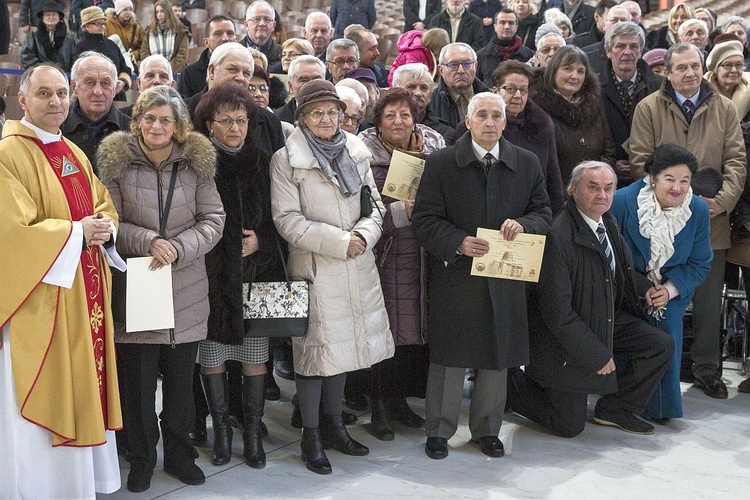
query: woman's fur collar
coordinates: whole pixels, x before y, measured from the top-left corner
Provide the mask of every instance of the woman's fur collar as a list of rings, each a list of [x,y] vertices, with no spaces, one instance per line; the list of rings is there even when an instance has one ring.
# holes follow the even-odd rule
[[[120,179],[124,174],[127,168],[145,162],[145,155],[137,143],[137,138],[130,132],[115,132],[104,138],[99,147],[97,154],[97,165],[101,180],[105,182]],[[214,177],[216,169],[216,151],[210,141],[204,136],[196,132],[189,132],[183,144],[175,143],[175,148],[167,162],[177,162],[186,168],[190,168],[194,170],[199,178],[203,180]]]
[[[585,128],[600,119],[601,101],[601,93],[599,84],[595,76],[586,80],[578,94],[580,100],[576,103],[572,103],[567,100],[555,90],[540,79],[535,87],[531,90],[530,98],[548,114],[553,120],[558,121],[567,126],[576,129]]]

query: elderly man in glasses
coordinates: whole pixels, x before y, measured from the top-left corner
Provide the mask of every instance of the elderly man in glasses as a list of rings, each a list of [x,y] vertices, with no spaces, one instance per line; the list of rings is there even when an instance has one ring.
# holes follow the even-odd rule
[[[463,122],[466,116],[469,102],[474,95],[489,90],[476,76],[477,66],[477,55],[473,48],[465,43],[457,42],[445,46],[441,51],[439,57],[439,63],[440,79],[438,85],[433,91],[432,102],[432,109],[436,116],[444,120],[455,129],[459,122]]]
[[[336,39],[329,44],[326,50],[326,66],[331,76],[331,80],[334,85],[344,78],[347,73],[353,69],[358,67],[360,58],[359,49],[354,41],[347,39]]]
[[[256,0],[247,8],[244,24],[247,29],[247,35],[241,42],[242,45],[257,49],[267,57],[269,65],[281,60],[281,47],[273,40],[272,36],[276,24],[275,19],[276,14],[274,8],[268,3],[262,0]]]

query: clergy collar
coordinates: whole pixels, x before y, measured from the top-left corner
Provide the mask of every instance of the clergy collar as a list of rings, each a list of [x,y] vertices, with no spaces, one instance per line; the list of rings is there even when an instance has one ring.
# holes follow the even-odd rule
[[[58,130],[58,134],[52,134],[42,129],[31,123],[24,117],[20,120],[21,124],[22,124],[32,130],[40,141],[44,144],[48,144],[62,140],[62,133]]]

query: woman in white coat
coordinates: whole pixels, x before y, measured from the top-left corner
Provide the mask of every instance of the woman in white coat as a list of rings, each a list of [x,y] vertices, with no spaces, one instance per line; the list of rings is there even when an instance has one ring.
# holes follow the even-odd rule
[[[363,456],[369,453],[368,448],[350,438],[342,421],[342,400],[347,372],[366,368],[393,355],[394,346],[382,295],[373,249],[381,234],[384,209],[369,166],[370,152],[360,140],[339,127],[346,106],[339,98],[332,83],[324,80],[313,80],[302,87],[296,96],[298,104],[295,116],[299,124],[287,140],[287,145],[273,156],[271,164],[271,186],[272,214],[279,233],[290,245],[289,269],[292,279],[303,279],[310,282],[309,328],[306,336],[293,339],[296,383],[303,423],[302,457],[310,471],[328,475],[332,470],[323,448],[333,448],[348,455]],[[318,417],[321,398],[324,412]]]

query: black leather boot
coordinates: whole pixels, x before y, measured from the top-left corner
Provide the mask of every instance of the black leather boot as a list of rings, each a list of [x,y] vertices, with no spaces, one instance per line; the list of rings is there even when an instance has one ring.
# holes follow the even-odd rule
[[[332,470],[329,460],[327,458],[321,438],[320,428],[303,428],[302,440],[301,443],[302,459],[306,464],[307,469],[315,473],[323,475],[331,474]]]
[[[219,373],[217,374],[201,374],[201,378],[213,423],[213,435],[214,433],[212,463],[217,466],[226,464],[231,460],[233,431],[229,422],[228,395],[228,387],[226,373]]]
[[[243,435],[244,451],[244,455],[248,466],[252,468],[261,469],[266,466],[266,457],[261,438],[262,417],[264,412],[265,395],[266,385],[266,375],[248,376],[243,375],[242,394],[244,421]]]
[[[372,402],[371,427],[372,434],[378,439],[382,441],[393,441],[395,436],[383,399],[373,399]]]
[[[325,449],[333,448],[347,455],[356,456],[364,456],[369,454],[369,449],[365,446],[351,438],[344,425],[342,415],[331,415],[323,414],[321,417],[321,437]]]

